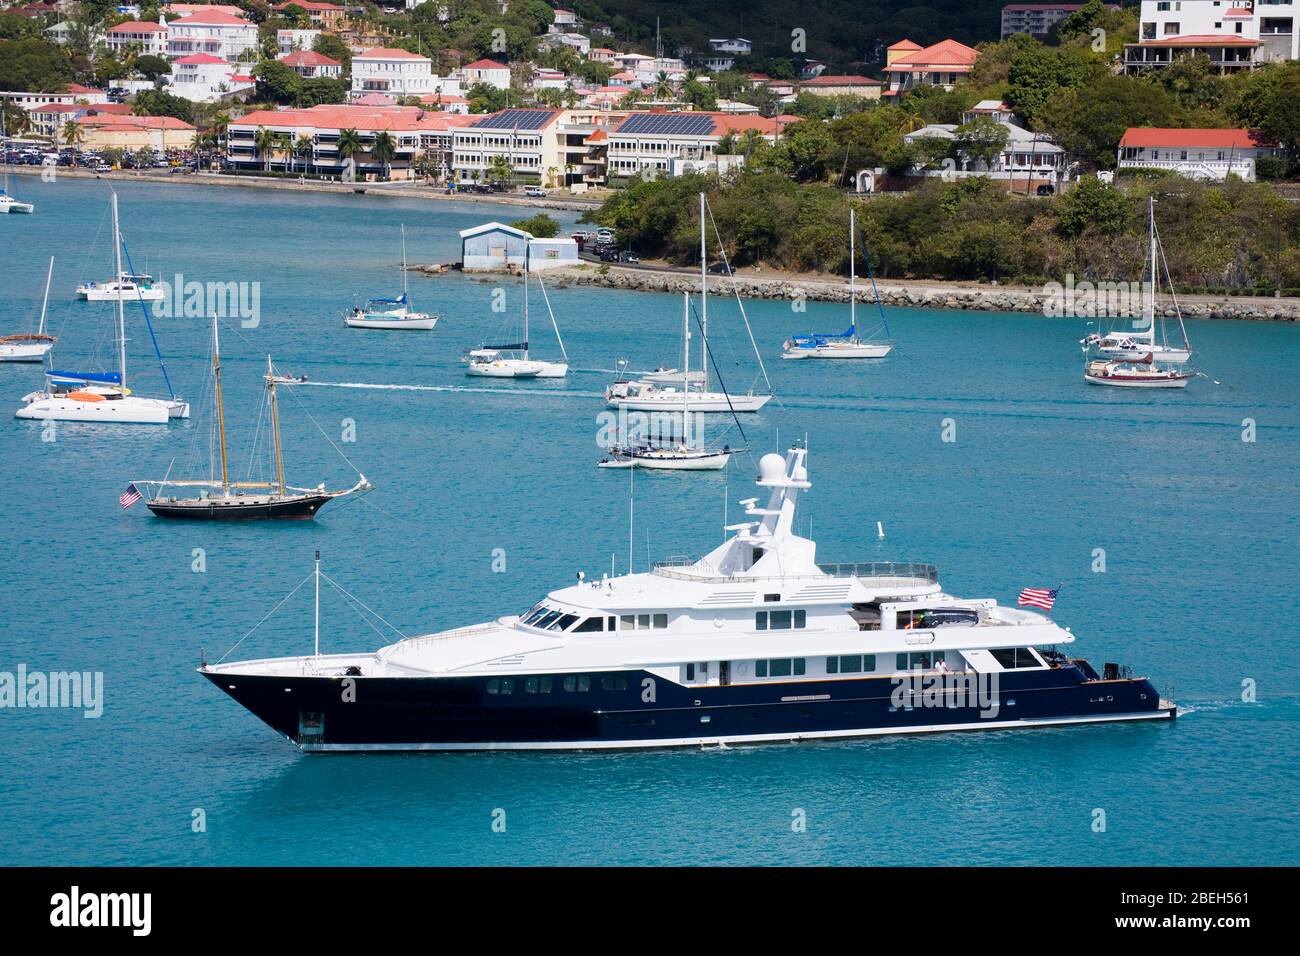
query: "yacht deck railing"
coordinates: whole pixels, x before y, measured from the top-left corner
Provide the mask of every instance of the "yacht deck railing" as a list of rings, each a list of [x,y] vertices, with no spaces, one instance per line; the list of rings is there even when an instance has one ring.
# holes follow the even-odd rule
[[[938,571],[935,565],[905,562],[861,562],[851,563],[819,564],[818,568],[827,576],[834,578],[860,578],[880,586],[913,587],[932,585],[938,583]],[[776,579],[793,580],[817,579],[824,575],[774,575],[757,577],[749,575],[726,575],[711,569],[698,571],[690,570],[699,563],[687,560],[669,560],[652,563],[652,573],[680,580],[738,582]]]

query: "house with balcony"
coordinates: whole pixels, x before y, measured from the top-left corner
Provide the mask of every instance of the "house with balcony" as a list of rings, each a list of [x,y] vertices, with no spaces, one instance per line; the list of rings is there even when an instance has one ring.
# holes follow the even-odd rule
[[[956,178],[976,176],[1004,182],[1010,190],[1036,194],[1042,186],[1055,193],[1068,176],[1068,161],[1064,150],[1049,137],[1026,129],[1013,122],[1010,107],[997,100],[983,100],[961,115],[963,125],[985,117],[1006,130],[1006,142],[1000,153],[990,161],[967,155],[954,145],[958,135],[959,124],[931,124],[904,135],[904,141],[910,145],[927,138],[947,141],[953,149],[952,162],[936,168],[915,170],[916,174],[929,177]]]
[[[471,116],[469,124],[454,131],[453,178],[460,183],[486,182],[499,163],[495,157],[502,157],[510,168],[512,181],[581,191],[590,186],[603,185],[606,179],[606,131],[627,115],[592,106],[572,109],[509,109],[484,116]]]
[[[1154,169],[1171,171],[1191,179],[1223,181],[1230,174],[1247,181],[1255,181],[1255,161],[1261,157],[1281,156],[1282,152],[1276,145],[1262,138],[1256,130],[1201,128],[1197,129],[1129,128],[1121,139],[1118,149],[1118,168],[1123,169]]]
[[[920,86],[938,86],[948,90],[970,73],[978,54],[975,49],[950,38],[926,47],[905,39],[887,47],[885,69],[887,87],[883,92],[884,96],[895,97]]]
[[[245,19],[217,10],[199,10],[167,24],[167,43],[168,57],[179,58],[199,53],[218,57],[232,63],[256,57],[258,46],[258,30],[256,25]]]
[[[338,61],[311,50],[299,50],[277,58],[282,63],[291,68],[299,75],[307,79],[320,78],[341,79],[344,65]]]
[[[455,72],[459,77],[464,88],[468,89],[478,84],[483,84],[501,90],[509,90],[511,83],[511,73],[509,65],[492,60],[484,58],[465,65]]]
[[[56,142],[62,142],[62,131],[66,123],[90,114],[101,115],[131,115],[132,109],[130,104],[47,103],[27,109],[30,132],[39,136],[47,137]]]
[[[350,99],[355,101],[369,94],[376,93],[396,98],[406,96],[418,97],[441,91],[438,87],[446,81],[433,73],[431,58],[398,48],[375,47],[353,56],[352,65]]]
[[[317,29],[278,29],[276,33],[278,56],[282,57],[296,51],[313,49],[317,38],[324,32]]]
[[[1262,63],[1300,59],[1300,35],[1296,26],[1300,19],[1300,0],[1239,0],[1144,0],[1141,7],[1138,42],[1125,45],[1123,65],[1126,72],[1135,73],[1161,68],[1184,57],[1205,56],[1221,74],[1251,69]]]
[[[204,53],[197,53],[174,59],[168,85],[168,92],[192,101],[209,103],[235,98],[252,90],[256,83],[244,65],[233,64],[220,57]]]
[[[329,3],[317,2],[317,0],[289,0],[289,2],[274,4],[271,8],[279,13],[283,13],[289,6],[297,6],[306,12],[313,26],[320,29],[331,31],[336,31],[342,28],[347,22],[347,11],[345,7]]]
[[[675,159],[707,164],[714,159],[719,142],[725,137],[742,139],[753,134],[773,143],[787,123],[780,118],[766,118],[758,115],[700,111],[680,112],[653,110],[649,112],[632,112],[608,130],[609,143],[606,154],[609,184],[624,183],[634,178],[656,178],[672,174]]]
[[[133,49],[143,55],[166,56],[168,52],[168,29],[164,22],[134,21],[124,21],[108,29],[104,39],[106,44],[116,58],[120,59],[129,51]]]

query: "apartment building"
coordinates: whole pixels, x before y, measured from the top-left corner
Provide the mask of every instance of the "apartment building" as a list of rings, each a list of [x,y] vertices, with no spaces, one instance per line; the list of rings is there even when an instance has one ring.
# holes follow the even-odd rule
[[[1001,36],[1004,39],[1014,34],[1025,33],[1040,39],[1046,38],[1057,24],[1075,12],[1083,8],[1084,4],[1008,4],[1001,9]],[[1107,4],[1106,8],[1114,10],[1120,9],[1118,4]]]
[[[167,23],[167,49],[169,57],[178,58],[200,53],[218,57],[233,63],[245,58],[256,56],[258,45],[258,31],[256,25],[243,18],[218,10],[199,10]]]
[[[1187,56],[1206,56],[1220,73],[1235,72],[1269,62],[1300,59],[1300,0],[1257,0],[1251,5],[1248,0],[1142,0],[1137,42],[1125,45],[1124,64],[1125,72],[1134,73],[1160,68]]]
[[[116,58],[122,58],[129,50],[134,49],[143,55],[166,56],[168,52],[168,29],[165,24],[146,21],[133,21],[120,23],[110,28],[105,35],[105,43]]]

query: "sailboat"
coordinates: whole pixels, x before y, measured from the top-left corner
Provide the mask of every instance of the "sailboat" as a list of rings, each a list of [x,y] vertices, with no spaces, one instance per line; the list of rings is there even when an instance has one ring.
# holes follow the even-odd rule
[[[30,214],[34,212],[34,204],[20,201],[9,194],[9,172],[7,162],[0,162],[4,166],[3,187],[0,191],[0,214]],[[0,144],[7,145],[8,139],[4,113],[0,108]]]
[[[466,353],[467,375],[500,378],[564,378],[568,371],[568,357],[540,274],[536,279],[545,301],[552,326],[563,357],[561,363],[531,358],[529,336],[529,308],[530,254],[526,251],[524,274],[523,335],[521,342],[485,345]]]
[[[152,276],[145,274],[134,274],[118,270],[116,278],[101,282],[89,281],[78,286],[76,292],[78,298],[87,301],[115,301],[119,293],[129,298],[147,301],[163,301],[167,291],[160,285],[156,284]]]
[[[168,481],[134,480],[121,500],[128,507],[135,502],[139,486],[155,488],[155,493],[146,499],[146,506],[158,517],[211,520],[276,519],[311,519],[322,506],[334,499],[369,490],[373,487],[363,474],[352,488],[339,491],[327,491],[323,484],[313,489],[289,486],[285,484],[276,392],[277,377],[269,354],[267,360],[266,383],[275,450],[276,482],[231,482],[229,471],[222,391],[218,324],[215,316],[212,322],[213,374],[221,472],[221,481],[199,480]],[[169,494],[171,488],[198,488],[195,497],[179,497]]]
[[[117,293],[117,326],[118,372],[73,372],[57,370],[46,371],[47,389],[30,393],[22,398],[26,404],[15,412],[16,417],[25,419],[142,424],[165,424],[172,418],[189,418],[190,406],[173,393],[167,400],[135,396],[127,386],[126,364],[125,303],[123,289],[119,286]],[[122,243],[119,224],[117,195],[113,192],[111,201],[116,272],[122,274]]]
[[[40,362],[55,344],[56,338],[45,333],[48,298],[54,262],[54,257],[50,257],[38,329],[35,334],[19,334],[0,336],[0,362]]]
[[[706,196],[702,191],[699,195],[700,218],[702,376],[696,382],[684,377],[673,384],[647,379],[618,381],[607,387],[605,396],[609,406],[630,411],[679,411],[720,413],[735,412],[757,412],[771,399],[769,382],[769,394],[734,395],[723,391],[710,391],[709,383],[708,309],[706,223]],[[766,379],[766,374],[761,358],[755,346],[755,355]],[[743,304],[740,311],[744,318]]]
[[[1156,261],[1157,248],[1162,259],[1163,253],[1154,219],[1154,196],[1149,198],[1149,233],[1151,252],[1150,274],[1151,280],[1149,321],[1143,331],[1116,331],[1105,334],[1093,334],[1084,339],[1081,344],[1095,347],[1098,353],[1107,359],[1120,362],[1141,360],[1144,355],[1151,354],[1154,361],[1172,364],[1185,364],[1191,357],[1191,348],[1180,312],[1178,318],[1183,340],[1182,346],[1156,341],[1156,324],[1154,318],[1154,302],[1158,287],[1158,273]],[[1169,285],[1172,293],[1172,278]]]
[[[676,415],[672,420],[669,436],[649,435],[635,440],[625,437],[624,441],[608,446],[606,457],[597,464],[600,468],[625,468],[636,467],[661,470],[717,470],[727,467],[732,451],[727,445],[720,450],[710,450],[703,447],[702,435],[693,438],[691,431],[692,414],[688,409],[688,392],[684,387],[681,392],[681,428],[678,434]],[[683,366],[682,381],[690,381],[690,330],[689,323],[690,293],[683,293]]]
[[[1159,272],[1157,261],[1159,241],[1154,218],[1154,196],[1149,198],[1149,231],[1150,287],[1143,330],[1103,335],[1093,334],[1081,341],[1085,355],[1091,347],[1096,347],[1102,358],[1085,361],[1084,380],[1091,384],[1144,388],[1184,388],[1195,375],[1193,371],[1160,365],[1181,366],[1190,358],[1191,349],[1180,311],[1177,316],[1183,337],[1183,347],[1172,346],[1156,341],[1156,297],[1159,286]],[[1173,302],[1177,312],[1177,301],[1175,296]],[[1172,296],[1172,276],[1170,286]]]
[[[410,307],[404,225],[401,228],[402,293],[399,297],[369,299],[364,307],[358,306],[345,316],[345,325],[356,328],[391,330],[433,330],[440,316],[412,311]]]
[[[812,333],[805,335],[794,335],[783,344],[782,359],[849,359],[884,358],[892,349],[892,342],[863,341],[856,333],[856,226],[854,209],[850,205],[849,232],[850,258],[850,327],[842,333]],[[869,251],[866,259],[877,306],[887,335],[888,326],[870,263]]]

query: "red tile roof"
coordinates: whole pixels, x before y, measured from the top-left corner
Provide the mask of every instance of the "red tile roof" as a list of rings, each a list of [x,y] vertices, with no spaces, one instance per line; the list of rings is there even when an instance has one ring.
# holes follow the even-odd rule
[[[908,39],[903,39],[889,46],[887,50],[898,50],[900,49],[916,51],[921,50],[922,46]]]
[[[953,67],[962,68],[969,68],[978,56],[978,52],[972,48],[952,39],[946,39],[930,46],[897,57],[892,64],[886,67],[886,71],[908,72],[915,70],[938,67],[948,69]]]
[[[343,7],[331,3],[315,2],[315,0],[289,0],[289,2],[274,4],[273,9],[280,11],[287,9],[290,5],[300,7],[306,12],[343,11]]]
[[[1275,145],[1261,138],[1259,132],[1245,129],[1203,128],[1176,129],[1172,128],[1129,128],[1120,141],[1120,147],[1194,148],[1235,149],[1267,147]]]
[[[365,132],[385,130],[406,132],[441,131],[451,127],[464,125],[484,117],[423,110],[418,107],[390,106],[324,105],[301,109],[262,110],[249,113],[232,122],[232,126],[240,127],[307,128],[338,130],[353,128]]]
[[[376,47],[367,50],[356,56],[353,60],[362,58],[373,59],[396,59],[429,60],[429,58],[400,48],[393,48]]]
[[[341,63],[315,51],[297,51],[279,58],[280,62],[290,66],[341,66]]]
[[[229,14],[218,10],[199,10],[173,21],[174,24],[183,25],[230,25],[253,26],[247,19]]]
[[[175,60],[173,64],[186,65],[217,64],[228,65],[228,61],[210,54],[202,53],[195,53]]]
[[[802,81],[801,86],[809,87],[826,86],[877,86],[881,85],[880,81],[867,77],[855,75],[828,75],[824,74],[808,80]]]
[[[508,65],[489,59],[484,58],[473,62],[463,67],[466,70],[494,70],[509,69]]]
[[[166,33],[168,29],[159,23],[148,21],[126,21],[116,25],[109,29],[108,34],[159,32]]]

